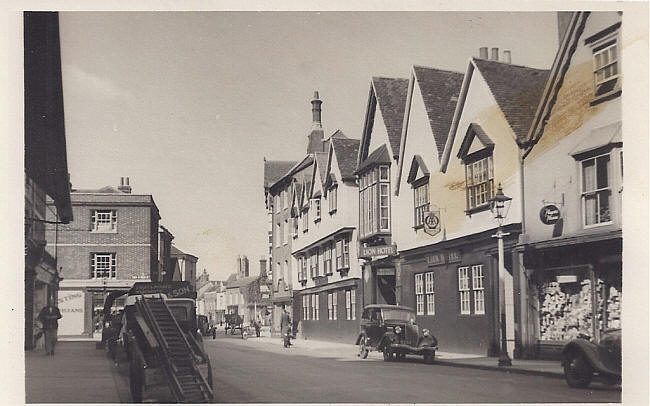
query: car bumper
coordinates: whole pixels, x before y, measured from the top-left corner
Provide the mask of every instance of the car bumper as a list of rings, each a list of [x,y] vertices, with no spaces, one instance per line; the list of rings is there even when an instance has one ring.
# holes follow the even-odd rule
[[[427,352],[435,352],[438,348],[437,346],[415,347],[406,344],[392,343],[390,346],[393,351],[407,352],[413,354],[423,354]]]

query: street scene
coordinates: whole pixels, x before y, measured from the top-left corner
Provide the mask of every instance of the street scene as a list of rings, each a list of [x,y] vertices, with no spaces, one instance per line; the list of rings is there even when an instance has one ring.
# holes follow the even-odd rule
[[[623,252],[624,162],[623,62],[637,56],[637,47],[626,39],[623,11],[474,12],[24,12],[25,176],[25,399],[26,403],[621,403],[629,386],[623,378]]]

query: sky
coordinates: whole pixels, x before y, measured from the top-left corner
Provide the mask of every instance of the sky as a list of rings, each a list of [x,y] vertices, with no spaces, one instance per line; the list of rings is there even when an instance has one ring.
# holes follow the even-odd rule
[[[267,222],[263,189],[263,160],[298,160],[306,154],[307,136],[311,127],[311,100],[315,89],[321,93],[325,137],[339,129],[350,138],[360,138],[371,76],[408,77],[412,64],[465,72],[470,56],[477,56],[481,46],[511,50],[513,64],[549,69],[558,45],[556,13],[363,12],[61,12],[60,17],[61,44],[68,165],[73,188],[97,188],[119,184],[120,177],[129,177],[134,194],[151,194],[160,210],[161,223],[175,235],[174,246],[199,258],[198,270],[206,269],[213,279],[224,279],[234,271],[237,255],[248,255],[252,274],[259,269],[258,260],[267,253]]]

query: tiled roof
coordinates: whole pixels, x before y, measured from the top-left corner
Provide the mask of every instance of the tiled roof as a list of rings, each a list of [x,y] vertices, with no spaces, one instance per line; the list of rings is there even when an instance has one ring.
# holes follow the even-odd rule
[[[383,118],[387,131],[393,158],[399,157],[401,134],[409,82],[407,79],[397,78],[373,77],[372,80],[376,99]]]
[[[356,173],[360,172],[364,169],[374,164],[387,163],[388,165],[391,161],[391,158],[388,152],[388,148],[387,148],[386,144],[382,144],[382,145],[370,154],[359,166],[356,171]]]
[[[547,80],[549,76],[549,70],[538,69],[494,61],[473,58],[473,62],[483,76],[503,113],[518,139],[524,140],[529,130]]]
[[[356,169],[356,166],[360,143],[360,140],[356,139],[342,138],[333,138],[332,140],[334,153],[335,153],[342,179],[343,180],[354,179],[354,173]]]
[[[99,189],[71,189],[71,193],[97,193],[118,194],[129,194],[118,189],[112,186],[106,186]]]
[[[172,256],[188,256],[196,258],[194,255],[185,253],[180,250],[173,245],[171,245],[170,254]]]
[[[246,277],[239,279],[238,279],[231,281],[227,281],[226,286],[228,288],[233,288],[245,286],[249,285],[249,284],[254,282],[260,277],[258,276],[248,276],[250,277]]]
[[[321,184],[324,184],[326,181],[326,177],[328,152],[315,152],[315,157],[318,169]]]
[[[291,161],[264,161],[264,188],[269,187],[283,177],[297,162]]]
[[[444,149],[455,110],[463,79],[463,73],[448,71],[419,66],[413,66],[416,82],[419,86],[433,135],[440,157]]]

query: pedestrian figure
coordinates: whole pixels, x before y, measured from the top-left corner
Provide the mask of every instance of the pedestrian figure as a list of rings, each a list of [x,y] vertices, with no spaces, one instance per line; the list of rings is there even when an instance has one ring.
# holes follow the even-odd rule
[[[54,355],[54,350],[57,338],[58,320],[62,317],[58,308],[53,305],[46,305],[40,312],[38,318],[41,322],[43,327],[45,346],[46,355]]]
[[[291,320],[289,314],[286,310],[285,305],[282,305],[282,313],[280,326],[281,328],[281,333],[283,337],[284,347],[286,348],[291,346],[290,338],[291,330]]]
[[[261,326],[259,320],[255,320],[253,325],[255,330],[256,336],[257,337],[259,338],[260,336],[260,332]]]

